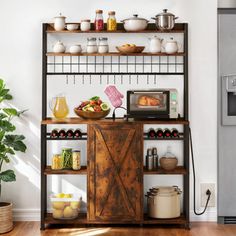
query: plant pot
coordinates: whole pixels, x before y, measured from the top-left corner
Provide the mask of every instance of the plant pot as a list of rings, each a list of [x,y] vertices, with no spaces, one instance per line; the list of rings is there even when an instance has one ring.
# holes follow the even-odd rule
[[[12,210],[12,203],[2,202],[0,202],[0,234],[3,233],[5,233],[11,231],[13,229],[13,225]]]

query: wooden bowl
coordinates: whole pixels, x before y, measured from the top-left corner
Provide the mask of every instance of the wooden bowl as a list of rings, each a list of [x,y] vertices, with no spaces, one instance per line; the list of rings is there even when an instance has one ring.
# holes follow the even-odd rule
[[[120,53],[125,54],[131,53],[135,53],[136,49],[136,46],[117,46],[116,48]]]
[[[135,54],[136,53],[142,53],[145,48],[144,46],[136,46]]]
[[[174,170],[176,167],[178,163],[178,159],[176,158],[163,157],[161,158],[160,159],[160,166],[165,170]]]
[[[101,119],[105,117],[109,114],[110,110],[110,109],[106,111],[96,112],[86,111],[82,111],[75,108],[74,111],[76,114],[77,115],[80,117],[84,119]]]

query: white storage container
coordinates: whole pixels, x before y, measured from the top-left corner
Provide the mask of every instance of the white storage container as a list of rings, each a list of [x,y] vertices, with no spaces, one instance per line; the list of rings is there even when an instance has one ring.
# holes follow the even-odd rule
[[[147,193],[147,195],[148,213],[149,217],[154,218],[168,219],[169,218],[176,218],[180,216],[180,196],[181,192],[179,188],[176,186],[170,187],[164,186],[166,187],[155,187],[149,190],[151,191]]]

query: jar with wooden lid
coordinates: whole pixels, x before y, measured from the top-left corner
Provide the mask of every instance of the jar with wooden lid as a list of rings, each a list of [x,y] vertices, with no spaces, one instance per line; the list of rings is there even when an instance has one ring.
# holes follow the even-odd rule
[[[101,10],[96,10],[96,15],[94,24],[95,28],[96,31],[100,31],[104,30],[104,24],[103,15],[103,11]]]
[[[115,15],[115,11],[109,11],[108,14],[109,16],[107,20],[107,31],[116,31],[117,29],[117,24]]]
[[[61,170],[62,168],[62,159],[60,154],[54,154],[52,158],[52,163],[51,168],[54,170]]]
[[[80,150],[74,150],[72,154],[73,161],[72,164],[72,169],[75,170],[80,170],[81,168],[81,157]]]

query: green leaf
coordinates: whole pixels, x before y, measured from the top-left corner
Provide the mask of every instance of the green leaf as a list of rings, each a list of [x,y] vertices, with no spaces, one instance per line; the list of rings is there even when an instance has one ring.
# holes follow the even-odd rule
[[[0,96],[3,97],[7,95],[10,90],[8,89],[2,89],[0,92]]]
[[[23,140],[26,138],[22,135],[5,135],[5,137],[3,141],[3,145],[4,144],[12,148],[16,151],[18,151],[25,152],[27,147],[26,146],[22,141]]]
[[[7,115],[3,113],[0,113],[0,120],[1,120],[7,117]]]
[[[0,153],[0,161],[2,159],[3,160],[7,163],[11,162],[10,161],[9,157],[5,155]]]
[[[95,96],[91,98],[88,100],[96,101],[100,99],[100,97],[99,96]]]
[[[5,131],[0,131],[0,142],[1,142],[5,134]]]
[[[8,121],[4,120],[0,120],[0,129],[6,131],[7,132],[11,132],[15,130],[16,129],[14,125],[13,125]]]
[[[10,94],[6,94],[4,97],[3,95],[3,99],[8,100],[12,100],[13,98],[14,97]]]
[[[2,153],[6,151],[6,149],[5,145],[1,144],[0,145],[0,153]]]
[[[3,111],[9,116],[17,116],[18,113],[16,109],[12,108],[3,108]]]
[[[0,79],[0,91],[5,87],[3,79]]]
[[[5,182],[12,182],[16,180],[16,178],[15,174],[13,170],[7,170],[5,171],[4,171],[0,173],[0,180],[4,181]]]
[[[8,148],[4,151],[7,153],[14,155],[15,153],[12,148]]]

